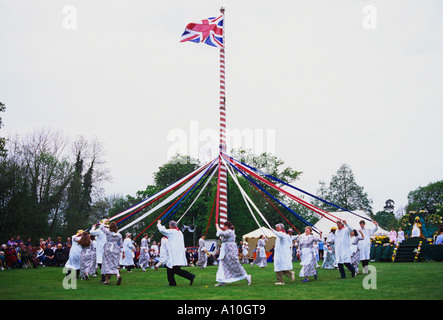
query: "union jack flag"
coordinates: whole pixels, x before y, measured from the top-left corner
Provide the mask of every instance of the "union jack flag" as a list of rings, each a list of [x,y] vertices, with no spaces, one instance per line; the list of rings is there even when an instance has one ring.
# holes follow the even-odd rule
[[[181,37],[180,42],[192,41],[198,43],[203,42],[208,45],[220,48],[224,48],[223,39],[223,15],[216,18],[213,17],[203,20],[200,22],[189,23]]]

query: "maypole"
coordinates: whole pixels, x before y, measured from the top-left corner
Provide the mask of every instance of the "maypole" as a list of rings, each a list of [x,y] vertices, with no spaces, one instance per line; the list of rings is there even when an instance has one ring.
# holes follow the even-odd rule
[[[224,28],[225,24],[224,19],[224,14],[225,10],[222,6],[220,10],[223,22],[223,45],[220,49],[220,101],[219,105],[220,115],[220,140],[219,166],[217,190],[216,222],[222,223],[227,220],[227,170],[222,160],[222,152],[227,152],[226,135],[226,107],[225,84],[225,35]]]

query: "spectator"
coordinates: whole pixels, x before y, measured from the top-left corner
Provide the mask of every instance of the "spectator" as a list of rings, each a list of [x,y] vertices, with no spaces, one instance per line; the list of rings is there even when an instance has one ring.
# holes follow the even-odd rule
[[[17,254],[15,249],[14,246],[10,245],[7,245],[7,247],[5,251],[4,250],[5,254],[6,264],[8,269],[15,268],[17,267]],[[13,239],[12,237],[11,239]]]
[[[51,237],[48,237],[46,243],[46,245],[50,244],[52,248],[55,244],[54,242],[53,242]]]
[[[46,266],[46,262],[44,252],[45,245],[43,244],[41,245],[39,245],[38,248],[36,255],[38,260],[40,264],[44,267]]]
[[[55,247],[58,248],[58,246],[60,243],[63,247],[63,241],[62,243],[61,237],[58,237],[56,242],[55,243]]]
[[[29,248],[29,246],[32,246],[31,238],[27,238],[29,239],[25,242],[25,246]]]
[[[2,246],[2,251],[0,251],[0,270],[2,270],[3,271],[6,266],[5,252],[3,251],[6,247],[6,246],[4,243]]]
[[[63,247],[61,243],[59,243],[58,245],[57,243],[57,248],[54,253],[56,260],[56,264],[59,266],[63,267],[67,261],[68,255],[66,251]]]
[[[20,236],[16,236],[16,241],[15,239],[16,246],[20,247],[23,242],[20,238]]]
[[[9,241],[8,239],[7,246],[14,246],[15,245],[15,241],[13,237],[11,237]]]
[[[55,266],[56,264],[56,258],[54,252],[50,243],[48,243],[45,250],[44,249],[44,254],[46,262],[46,265],[51,266]],[[49,237],[48,239],[50,239]]]

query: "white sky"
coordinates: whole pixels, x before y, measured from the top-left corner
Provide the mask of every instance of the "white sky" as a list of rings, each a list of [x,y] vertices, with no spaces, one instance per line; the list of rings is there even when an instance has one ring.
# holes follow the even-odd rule
[[[217,133],[219,122],[219,50],[203,44],[180,43],[179,39],[187,23],[218,15],[221,5],[226,7],[226,30],[227,124],[229,129],[270,132],[275,136],[263,147],[285,161],[286,165],[303,172],[297,186],[314,194],[321,180],[329,181],[343,163],[349,164],[357,181],[374,201],[374,212],[380,211],[388,198],[394,199],[397,208],[406,205],[408,192],[443,178],[442,120],[443,64],[443,2],[438,0],[344,1],[315,0],[225,1],[70,0],[0,0],[0,101],[6,104],[1,135],[24,134],[45,127],[72,137],[83,135],[88,138],[95,137],[105,145],[105,157],[114,182],[105,185],[107,194],[134,194],[152,182],[152,174],[163,164],[178,141],[167,138],[183,132],[188,143],[181,146],[190,152],[193,147],[203,148],[205,141],[196,141],[193,134]],[[77,29],[64,28],[69,11],[62,11],[68,4],[75,7]],[[366,7],[376,8],[376,29],[365,29],[363,23],[369,16]]]

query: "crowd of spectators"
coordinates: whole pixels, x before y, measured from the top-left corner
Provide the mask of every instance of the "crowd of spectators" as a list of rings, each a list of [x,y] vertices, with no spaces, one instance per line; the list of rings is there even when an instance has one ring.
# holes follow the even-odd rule
[[[64,266],[69,257],[69,252],[72,244],[70,238],[67,238],[65,242],[59,237],[55,242],[49,237],[46,239],[39,239],[38,244],[32,242],[32,241],[29,237],[25,242],[18,235],[16,238],[12,237],[8,240],[6,244],[3,244],[0,252],[0,270],[20,268],[33,268],[51,266]]]
[[[72,244],[70,236],[64,242],[59,236],[55,242],[50,236],[46,239],[40,238],[36,244],[29,238],[24,242],[19,235],[9,239],[2,247],[0,251],[0,270],[22,268],[53,267],[63,267],[68,259]],[[149,266],[153,268],[155,264],[159,261],[160,247],[154,240],[149,246],[150,261]],[[195,266],[198,259],[197,248],[193,247],[187,249],[186,254],[188,266]],[[140,247],[134,242],[136,249],[133,256],[134,261],[134,265],[137,269],[140,252]],[[211,254],[208,258],[208,265],[213,265],[217,264],[217,257]]]

